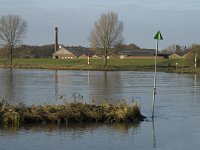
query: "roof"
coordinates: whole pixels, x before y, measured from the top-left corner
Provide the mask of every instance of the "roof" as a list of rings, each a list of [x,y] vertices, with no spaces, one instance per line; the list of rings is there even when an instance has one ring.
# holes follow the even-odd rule
[[[56,54],[61,54],[62,55],[63,54],[74,55],[78,57],[84,54],[87,55],[94,55],[94,52],[93,52],[87,48],[79,46],[78,47],[72,46],[74,47],[61,47],[55,54],[54,52],[54,56]]]
[[[154,56],[156,51],[155,49],[124,49],[120,50],[119,54],[121,55],[134,56]]]
[[[175,54],[181,56],[183,56],[191,52],[190,50],[185,50],[187,51],[174,52],[168,55],[170,55]]]
[[[94,55],[94,53],[90,50],[89,49],[84,47],[79,46],[77,47],[66,47],[69,51],[78,57],[84,54],[87,55]]]
[[[70,55],[71,53],[72,55],[74,54],[70,52],[70,51],[63,47],[61,47],[58,51],[54,53],[54,55],[59,54],[59,55],[66,54]]]

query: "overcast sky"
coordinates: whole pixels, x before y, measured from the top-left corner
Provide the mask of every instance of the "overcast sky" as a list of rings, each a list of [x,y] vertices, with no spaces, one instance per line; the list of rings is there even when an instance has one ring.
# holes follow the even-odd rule
[[[124,30],[123,34],[126,44],[133,43],[143,48],[155,48],[156,42],[153,38],[157,31],[160,30],[164,39],[159,45],[161,50],[173,44],[188,45],[195,43],[200,43],[200,0],[0,0],[0,16],[11,14],[19,15],[27,21],[28,25],[27,39],[23,43],[33,45],[41,45],[54,43],[54,27],[57,26],[59,30],[59,43],[65,45],[76,46],[80,45],[85,46],[89,46],[88,36],[93,27],[95,21],[97,21],[102,13],[106,13],[112,11],[118,13],[119,20],[123,21],[124,25]]]

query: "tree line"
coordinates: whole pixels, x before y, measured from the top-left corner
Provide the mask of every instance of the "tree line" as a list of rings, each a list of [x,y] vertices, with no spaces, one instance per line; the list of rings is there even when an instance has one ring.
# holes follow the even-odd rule
[[[54,45],[52,44],[50,45],[35,46],[33,45],[34,46],[28,45],[21,45],[13,50],[13,58],[52,58],[52,54],[54,53]],[[0,57],[3,58],[8,58],[10,54],[10,50],[8,48],[4,47],[3,47],[1,48],[0,49]]]

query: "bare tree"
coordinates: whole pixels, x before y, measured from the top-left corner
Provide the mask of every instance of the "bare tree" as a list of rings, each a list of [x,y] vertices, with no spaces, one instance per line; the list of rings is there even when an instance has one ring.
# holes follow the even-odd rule
[[[123,39],[122,35],[123,29],[123,22],[118,20],[118,16],[117,14],[113,12],[110,12],[106,14],[102,14],[100,19],[94,24],[94,28],[90,34],[89,39],[92,48],[97,48],[101,51],[104,56],[105,60],[105,64],[103,65],[107,66],[107,59],[109,55],[113,53],[114,47],[123,43]]]
[[[10,52],[10,62],[12,65],[13,54],[13,50],[17,47],[22,44],[23,40],[25,37],[27,29],[27,22],[19,16],[15,15],[9,15],[5,16],[2,16],[0,19],[0,42],[1,46],[6,47],[7,47]]]
[[[195,61],[195,56],[196,58],[196,62],[197,66],[200,66],[200,44],[194,44],[190,46],[188,50],[191,52],[186,56],[186,58],[192,67],[193,65],[194,67]]]

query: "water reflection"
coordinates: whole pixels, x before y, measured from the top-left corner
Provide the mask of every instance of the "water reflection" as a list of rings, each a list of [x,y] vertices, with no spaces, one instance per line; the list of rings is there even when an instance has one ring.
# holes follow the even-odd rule
[[[121,77],[120,72],[110,72],[104,71],[106,72],[99,72],[99,75],[90,76],[89,83],[90,94],[92,98],[92,102],[98,103],[97,104],[102,102],[103,101],[110,101],[118,99],[121,99],[120,94],[121,93],[122,93],[123,84],[121,81]]]
[[[197,89],[197,75],[195,73],[194,78],[194,92],[196,95]]]
[[[1,127],[0,128],[0,133],[3,134],[3,133],[10,134],[16,134],[21,131],[24,130],[23,132],[41,132],[39,131],[46,132],[67,132],[72,134],[73,135],[81,136],[82,135],[86,132],[90,131],[91,132],[97,130],[99,129],[97,128],[104,128],[107,130],[112,130],[112,131],[124,134],[128,134],[130,131],[130,129],[132,129],[132,133],[136,132],[139,128],[140,127],[140,123],[138,122],[139,123],[117,124],[106,124],[96,123],[87,124],[89,123],[83,124],[76,124],[60,125],[56,125],[52,124],[48,125],[26,125],[22,127],[7,126]]]
[[[47,71],[43,71],[25,70],[8,68],[6,69],[0,69],[0,93],[1,99],[5,99],[8,101],[12,101],[15,105],[15,103],[24,102],[27,104],[39,103],[43,101],[47,103],[49,99],[50,100],[55,99],[54,94],[55,84],[51,84],[55,81],[53,79],[52,81],[51,73]]]
[[[3,97],[0,98],[3,99],[9,102],[10,103],[11,103],[11,99],[12,101],[15,95],[14,94],[15,90],[14,92],[14,85],[13,81],[14,83],[13,79],[14,81],[13,76],[13,69],[11,68],[7,68],[9,69],[6,69],[2,72],[1,73],[0,84],[4,86],[1,88],[1,92],[2,90],[4,94]]]
[[[194,78],[194,86],[196,89],[197,83],[197,75],[195,73]]]
[[[138,143],[134,137],[138,134],[138,132],[140,125],[138,124],[75,124],[64,126],[49,125],[41,126],[43,125],[33,126],[25,126],[19,129],[14,132],[4,128],[4,129],[0,128],[0,149],[10,149],[8,150],[14,149],[19,150],[30,149],[28,150],[46,149],[53,150],[57,149],[62,150],[68,149],[79,150],[85,149],[90,150],[97,149],[106,149],[104,150],[113,149],[117,150],[126,149],[131,149],[134,147],[134,143]]]
[[[77,150],[84,149],[113,149],[117,150],[124,149],[160,149],[164,150],[173,149],[179,149],[183,150],[190,149],[196,149],[200,146],[199,142],[200,136],[199,125],[200,127],[200,76],[197,74],[176,74],[164,73],[158,72],[157,90],[158,90],[155,108],[155,120],[151,122],[144,122],[135,125],[129,124],[87,124],[60,126],[52,125],[45,127],[44,125],[34,126],[27,126],[16,128],[0,128],[0,149],[28,149],[48,149],[52,150],[59,149],[73,149]],[[153,73],[149,72],[100,72],[96,71],[92,72],[84,71],[56,71],[42,70],[0,69],[0,93],[1,99],[5,97],[12,96],[14,101],[24,100],[26,104],[34,104],[40,102],[44,103],[49,101],[52,103],[60,103],[63,99],[68,100],[72,97],[73,93],[78,92],[83,96],[83,101],[86,102],[94,98],[99,102],[103,99],[111,99],[124,98],[128,100],[134,97],[141,107],[142,114],[150,118],[152,109],[151,107],[152,95],[152,81]]]
[[[156,134],[154,121],[154,117],[152,117],[152,132],[153,130],[152,139],[152,146],[154,150],[156,149]]]
[[[119,99],[124,99],[130,102],[134,99],[141,104],[143,108],[149,108],[150,104],[146,103],[147,100],[151,102],[152,92],[152,79],[153,73],[141,72],[119,72],[83,71],[63,71],[57,70],[53,71],[49,70],[33,70],[11,69],[4,69],[0,68],[0,97],[1,99],[5,98],[11,100],[16,103],[23,101],[28,105],[30,104],[45,103],[62,103],[67,101],[74,100],[73,95],[78,96],[80,101],[87,102],[91,102],[100,103],[106,100],[115,101]],[[192,94],[196,93],[197,97],[199,96],[198,91],[200,87],[199,80],[200,76],[196,75],[189,75],[173,74],[159,73],[158,84],[158,93],[157,97],[159,100],[159,96],[165,94],[174,94],[181,93],[186,94],[190,92]]]
[[[122,88],[123,83],[121,81],[121,76],[120,72],[94,72],[86,71],[82,72],[78,71],[69,71],[71,72],[63,71],[55,71],[55,96],[58,101],[60,100],[67,101],[74,101],[74,97],[78,97],[75,95],[80,95],[78,96],[79,101],[90,102],[98,104],[102,102],[103,101],[110,101],[118,99],[122,99],[121,93],[123,92]]]
[[[9,133],[9,135],[13,135],[17,134],[18,131],[22,129],[17,126],[2,126],[4,127],[0,127],[0,137],[2,135],[3,136],[5,132],[8,136]]]
[[[55,70],[55,100],[58,101],[58,70]]]

